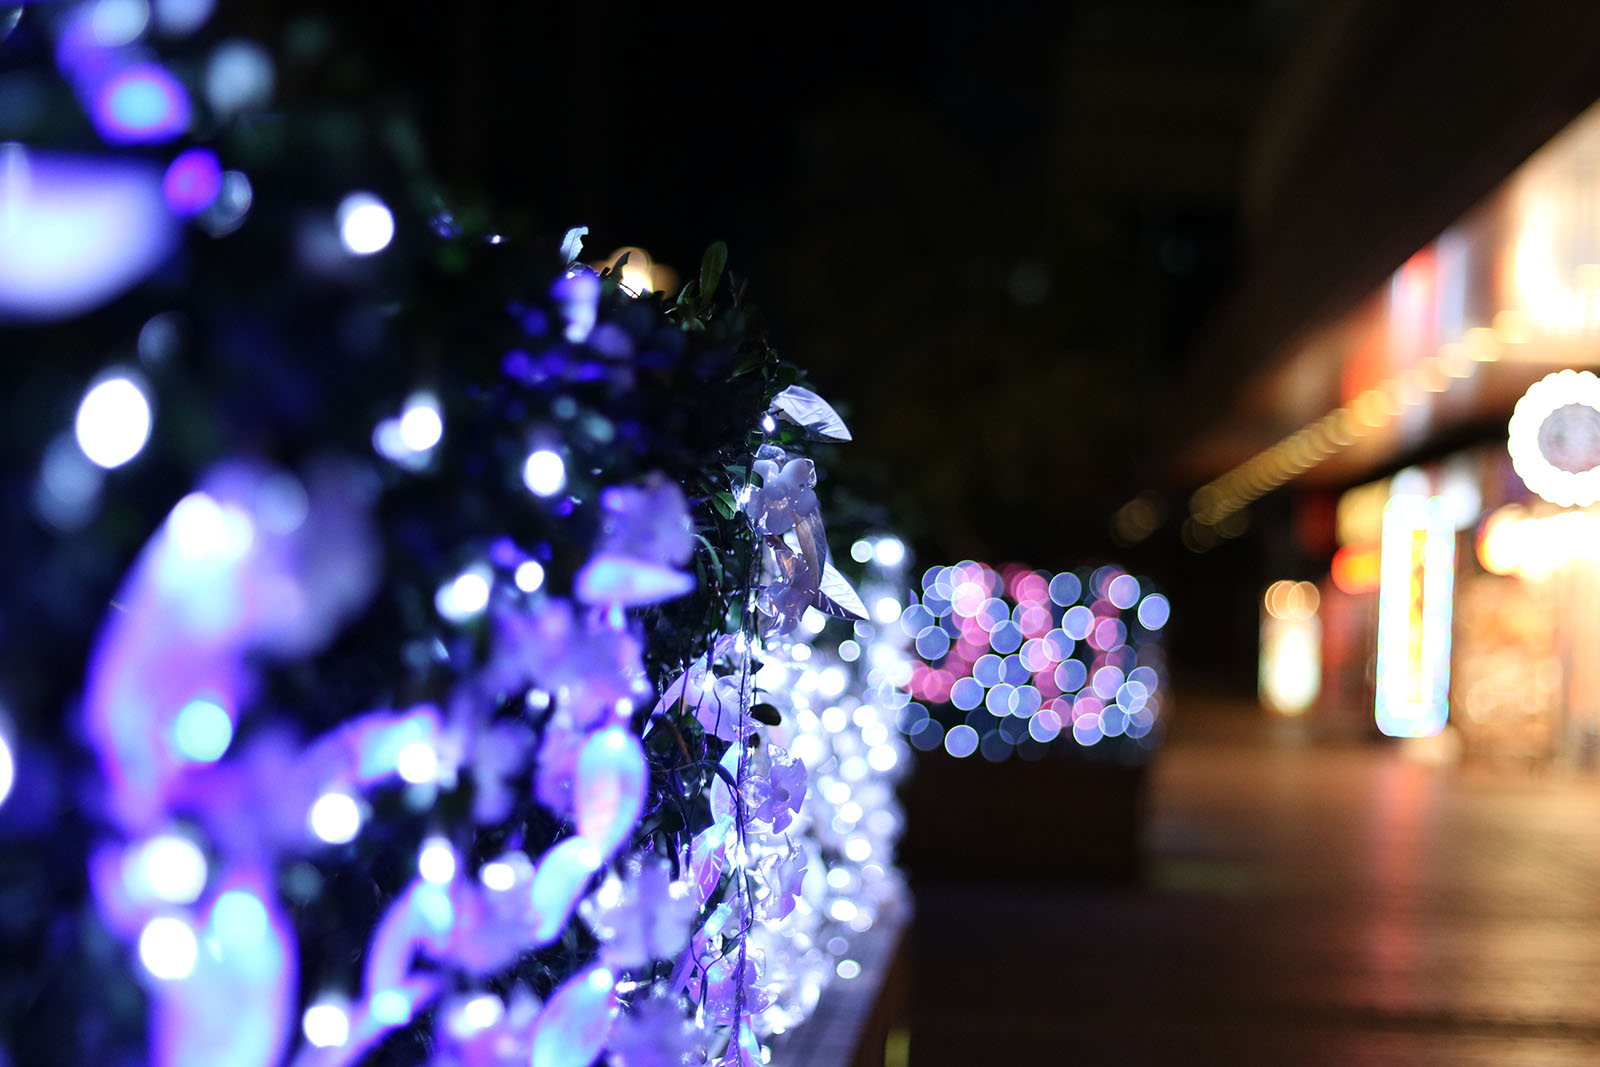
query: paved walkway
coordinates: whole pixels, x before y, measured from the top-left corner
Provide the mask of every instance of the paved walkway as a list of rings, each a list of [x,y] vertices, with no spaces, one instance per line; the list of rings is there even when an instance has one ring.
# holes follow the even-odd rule
[[[1600,783],[1518,771],[1442,769],[1408,761],[1392,746],[1317,747],[1268,729],[1259,714],[1217,706],[1192,708],[1153,767],[1148,876],[1136,890],[1088,891],[941,886],[920,888],[913,968],[912,1065],[997,1064],[1436,1064],[1454,1067],[1600,1064]]]

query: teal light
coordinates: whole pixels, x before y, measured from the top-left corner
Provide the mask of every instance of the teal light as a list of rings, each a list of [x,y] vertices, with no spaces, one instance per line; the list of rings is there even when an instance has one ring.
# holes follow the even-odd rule
[[[207,763],[216,761],[225,753],[231,743],[233,735],[233,724],[226,710],[214,701],[205,699],[190,700],[180,711],[175,722],[174,731],[177,748],[183,756],[193,761]]]

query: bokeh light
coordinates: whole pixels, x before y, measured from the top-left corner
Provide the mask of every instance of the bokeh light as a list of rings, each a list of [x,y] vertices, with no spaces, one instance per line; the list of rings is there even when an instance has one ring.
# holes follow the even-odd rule
[[[88,391],[79,407],[74,426],[77,441],[84,454],[95,464],[105,470],[120,467],[135,458],[145,446],[152,428],[152,411],[144,391],[130,377],[119,375],[101,381]]]
[[[931,712],[921,703],[897,723],[914,748],[924,752],[940,748],[961,757],[978,753],[991,761],[1011,757],[1040,758],[1060,740],[1070,748],[1088,748],[1124,738],[1137,753],[1160,742],[1161,673],[1165,661],[1159,635],[1170,619],[1170,602],[1143,580],[1115,566],[1052,575],[1011,564],[1000,570],[967,560],[948,567],[929,567],[922,576],[921,593],[904,606],[900,624],[923,661],[915,665],[908,686],[912,698],[946,710]]]
[[[384,202],[370,193],[358,192],[345,197],[337,208],[336,217],[341,243],[350,254],[360,256],[371,255],[381,251],[389,245],[395,235],[395,225],[392,213]]]
[[[355,799],[347,793],[339,792],[322,793],[312,805],[309,814],[310,828],[317,837],[330,844],[345,844],[353,840],[360,831],[362,819],[360,809]]]
[[[145,923],[138,940],[138,952],[141,963],[152,976],[163,981],[181,980],[192,974],[198,955],[198,944],[193,930],[181,919],[171,916],[158,916]]]
[[[99,82],[90,95],[90,113],[96,129],[104,140],[113,144],[137,144],[158,143],[174,139],[187,131],[192,120],[188,97],[182,86],[168,70],[154,63],[134,63],[122,67]]]
[[[321,1002],[308,1007],[303,1015],[302,1029],[308,1044],[318,1048],[342,1047],[349,1040],[350,1022],[347,1012],[339,1003]]]
[[[547,449],[538,449],[531,453],[524,462],[523,481],[527,488],[537,496],[548,497],[560,492],[566,486],[566,472],[564,462],[559,454]]]
[[[233,723],[227,711],[216,701],[208,699],[194,699],[180,709],[174,723],[174,741],[180,753],[189,760],[202,763],[214,762],[227,752],[233,738]]]

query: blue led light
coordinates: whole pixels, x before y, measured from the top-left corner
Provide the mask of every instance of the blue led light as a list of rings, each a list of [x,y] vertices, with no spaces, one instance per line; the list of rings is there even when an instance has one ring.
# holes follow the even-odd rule
[[[983,703],[985,691],[983,685],[974,678],[970,677],[963,677],[955,681],[951,687],[949,699],[952,705],[963,711],[974,709]]]
[[[971,755],[977,749],[979,742],[978,732],[970,726],[964,724],[952,727],[944,737],[944,747],[949,754],[958,758],[964,758]]]
[[[91,100],[90,111],[97,130],[106,141],[116,144],[139,144],[164,142],[176,138],[188,130],[191,118],[189,99],[181,84],[164,68],[151,62],[124,67],[96,87]]]
[[[1167,622],[1170,616],[1170,604],[1165,596],[1153,593],[1146,596],[1139,604],[1137,614],[1139,623],[1146,629],[1152,631],[1161,629]]]
[[[1067,607],[1075,603],[1082,591],[1081,581],[1071,572],[1064,572],[1054,576],[1049,585],[1049,594],[1052,601],[1059,606]]]

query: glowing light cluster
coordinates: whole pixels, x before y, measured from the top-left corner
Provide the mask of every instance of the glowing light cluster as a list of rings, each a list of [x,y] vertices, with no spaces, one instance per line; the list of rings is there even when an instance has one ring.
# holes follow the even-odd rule
[[[1479,561],[1487,572],[1539,581],[1560,573],[1567,565],[1577,560],[1600,561],[1600,516],[1594,509],[1561,511],[1550,514],[1534,514],[1519,505],[1505,505],[1486,517],[1478,533],[1476,548]]]
[[[786,833],[803,846],[806,868],[794,910],[780,921],[759,926],[752,941],[767,955],[769,976],[784,976],[770,987],[773,1002],[753,1020],[759,1034],[782,1033],[807,1019],[822,989],[836,979],[848,980],[861,972],[854,954],[860,938],[881,922],[904,911],[905,886],[891,859],[904,822],[894,785],[910,768],[910,747],[894,725],[910,702],[905,688],[914,665],[909,653],[910,638],[897,621],[831,621],[812,609],[791,638],[767,643],[756,682],[782,709],[782,722],[769,730],[771,740],[805,763],[809,777],[804,804]],[[873,537],[856,543],[868,545],[866,573],[860,592],[869,603],[903,596],[905,548],[896,537]],[[751,857],[762,881],[783,850],[780,839],[763,846],[779,855]]]
[[[1051,575],[1011,564],[997,571],[985,564],[970,561],[929,569],[923,576],[921,597],[900,614],[898,625],[913,642],[921,662],[914,665],[907,687],[914,701],[901,713],[899,725],[919,750],[940,748],[959,759],[978,753],[994,761],[1014,754],[1037,759],[1058,742],[1086,747],[1124,736],[1146,749],[1160,742],[1164,658],[1159,635],[1170,619],[1170,603],[1138,578],[1115,566]],[[926,705],[948,705],[948,714],[934,714]]]

